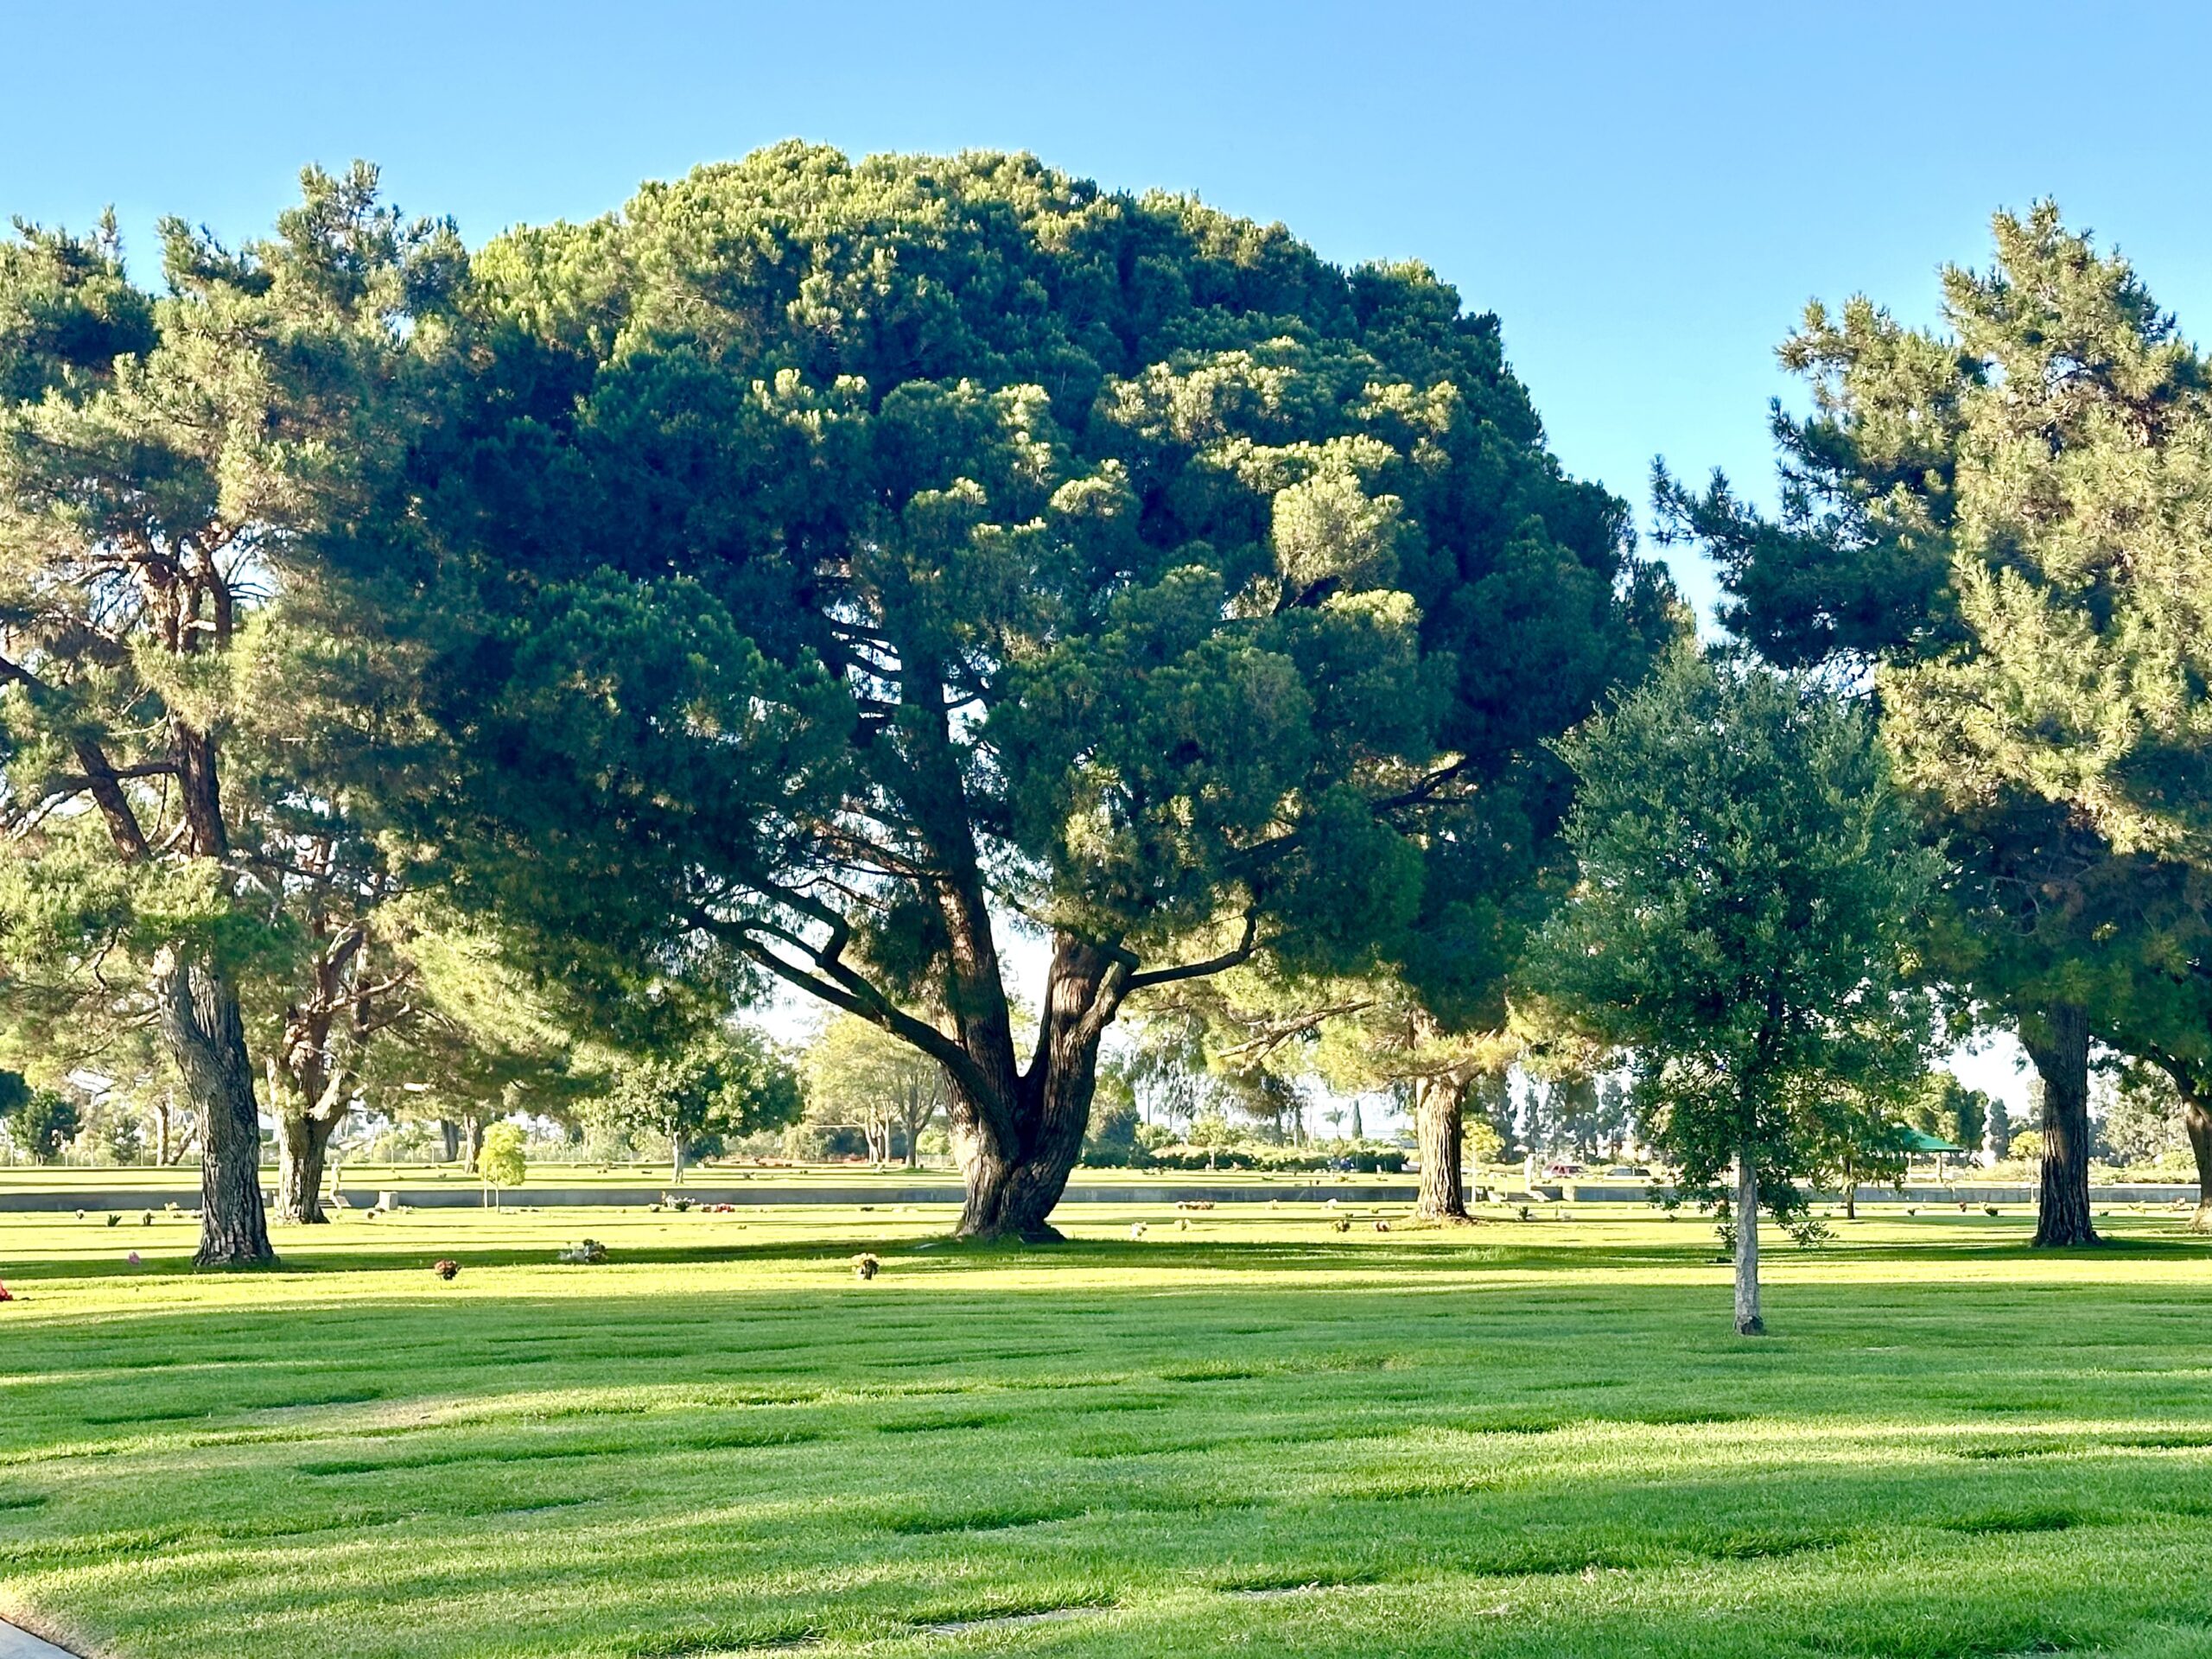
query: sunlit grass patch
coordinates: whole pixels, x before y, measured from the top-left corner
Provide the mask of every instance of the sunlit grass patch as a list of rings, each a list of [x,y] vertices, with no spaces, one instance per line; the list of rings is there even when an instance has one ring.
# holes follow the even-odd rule
[[[0,1272],[23,1299],[0,1310],[0,1599],[118,1657],[348,1656],[1067,1655],[1891,1655],[1968,1659],[2039,1651],[2208,1659],[2212,1624],[2212,1250],[2163,1217],[2111,1217],[2118,1249],[2051,1256],[2027,1251],[2024,1217],[1889,1217],[1840,1226],[1833,1249],[1774,1257],[1767,1343],[1735,1339],[1707,1229],[1637,1216],[1337,1236],[1320,1206],[1282,1205],[1129,1240],[1129,1220],[1168,1217],[1165,1205],[1074,1211],[1071,1244],[1039,1251],[950,1245],[944,1217],[791,1207],[749,1217],[622,1211],[423,1211],[279,1234],[283,1271],[203,1278],[150,1259],[137,1267],[73,1217],[0,1217]],[[610,1247],[604,1266],[559,1267],[554,1254],[588,1232]],[[859,1247],[882,1263],[873,1281],[850,1274]]]

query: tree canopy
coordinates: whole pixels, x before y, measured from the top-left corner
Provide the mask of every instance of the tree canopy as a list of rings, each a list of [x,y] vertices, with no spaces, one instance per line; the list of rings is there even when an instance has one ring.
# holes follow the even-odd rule
[[[1387,963],[1436,982],[1483,969],[1494,854],[1516,849],[1554,774],[1541,747],[1672,624],[1664,586],[1635,556],[1623,504],[1562,474],[1488,318],[1419,265],[1334,269],[1291,237],[1175,197],[1112,194],[1016,156],[868,159],[791,143],[642,191],[616,216],[513,232],[476,257],[473,372],[410,475],[413,551],[372,573],[415,583],[427,703],[452,745],[424,815],[463,855],[455,889],[528,923],[568,975],[628,991],[672,982],[738,993],[773,979],[881,1027],[945,1068],[973,1233],[1039,1233],[1080,1145],[1103,1032],[1132,991],[1261,956],[1307,971]],[[1014,931],[1041,936],[1052,959],[1032,1053],[1018,1054],[1005,962]]]

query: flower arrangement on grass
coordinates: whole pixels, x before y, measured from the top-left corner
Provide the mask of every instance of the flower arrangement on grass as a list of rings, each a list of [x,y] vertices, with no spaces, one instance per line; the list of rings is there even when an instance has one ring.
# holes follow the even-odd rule
[[[587,1237],[569,1249],[560,1253],[557,1260],[563,1264],[582,1265],[604,1264],[608,1259],[608,1251],[602,1243]]]
[[[8,1290],[3,1282],[0,1282],[0,1303],[10,1302],[16,1300],[12,1294]]]
[[[880,1262],[874,1254],[864,1252],[852,1258],[855,1278],[864,1281],[871,1280],[880,1272]]]
[[[449,1258],[436,1261],[432,1266],[432,1271],[442,1281],[450,1282],[456,1277],[460,1268],[459,1262]]]

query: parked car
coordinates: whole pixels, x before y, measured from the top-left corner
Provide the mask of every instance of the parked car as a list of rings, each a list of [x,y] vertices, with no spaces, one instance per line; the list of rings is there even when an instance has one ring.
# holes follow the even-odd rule
[[[1624,1179],[1649,1179],[1653,1173],[1648,1166],[1626,1165],[1611,1166],[1605,1173],[1608,1178]]]
[[[1578,1163],[1560,1161],[1548,1165],[1544,1172],[1546,1179],[1560,1179],[1579,1176],[1584,1173],[1584,1166]]]

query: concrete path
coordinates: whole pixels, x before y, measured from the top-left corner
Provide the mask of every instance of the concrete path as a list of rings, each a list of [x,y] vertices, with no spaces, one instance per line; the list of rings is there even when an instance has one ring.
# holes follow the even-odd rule
[[[3,1620],[0,1620],[0,1659],[76,1659],[69,1651],[37,1637]]]

